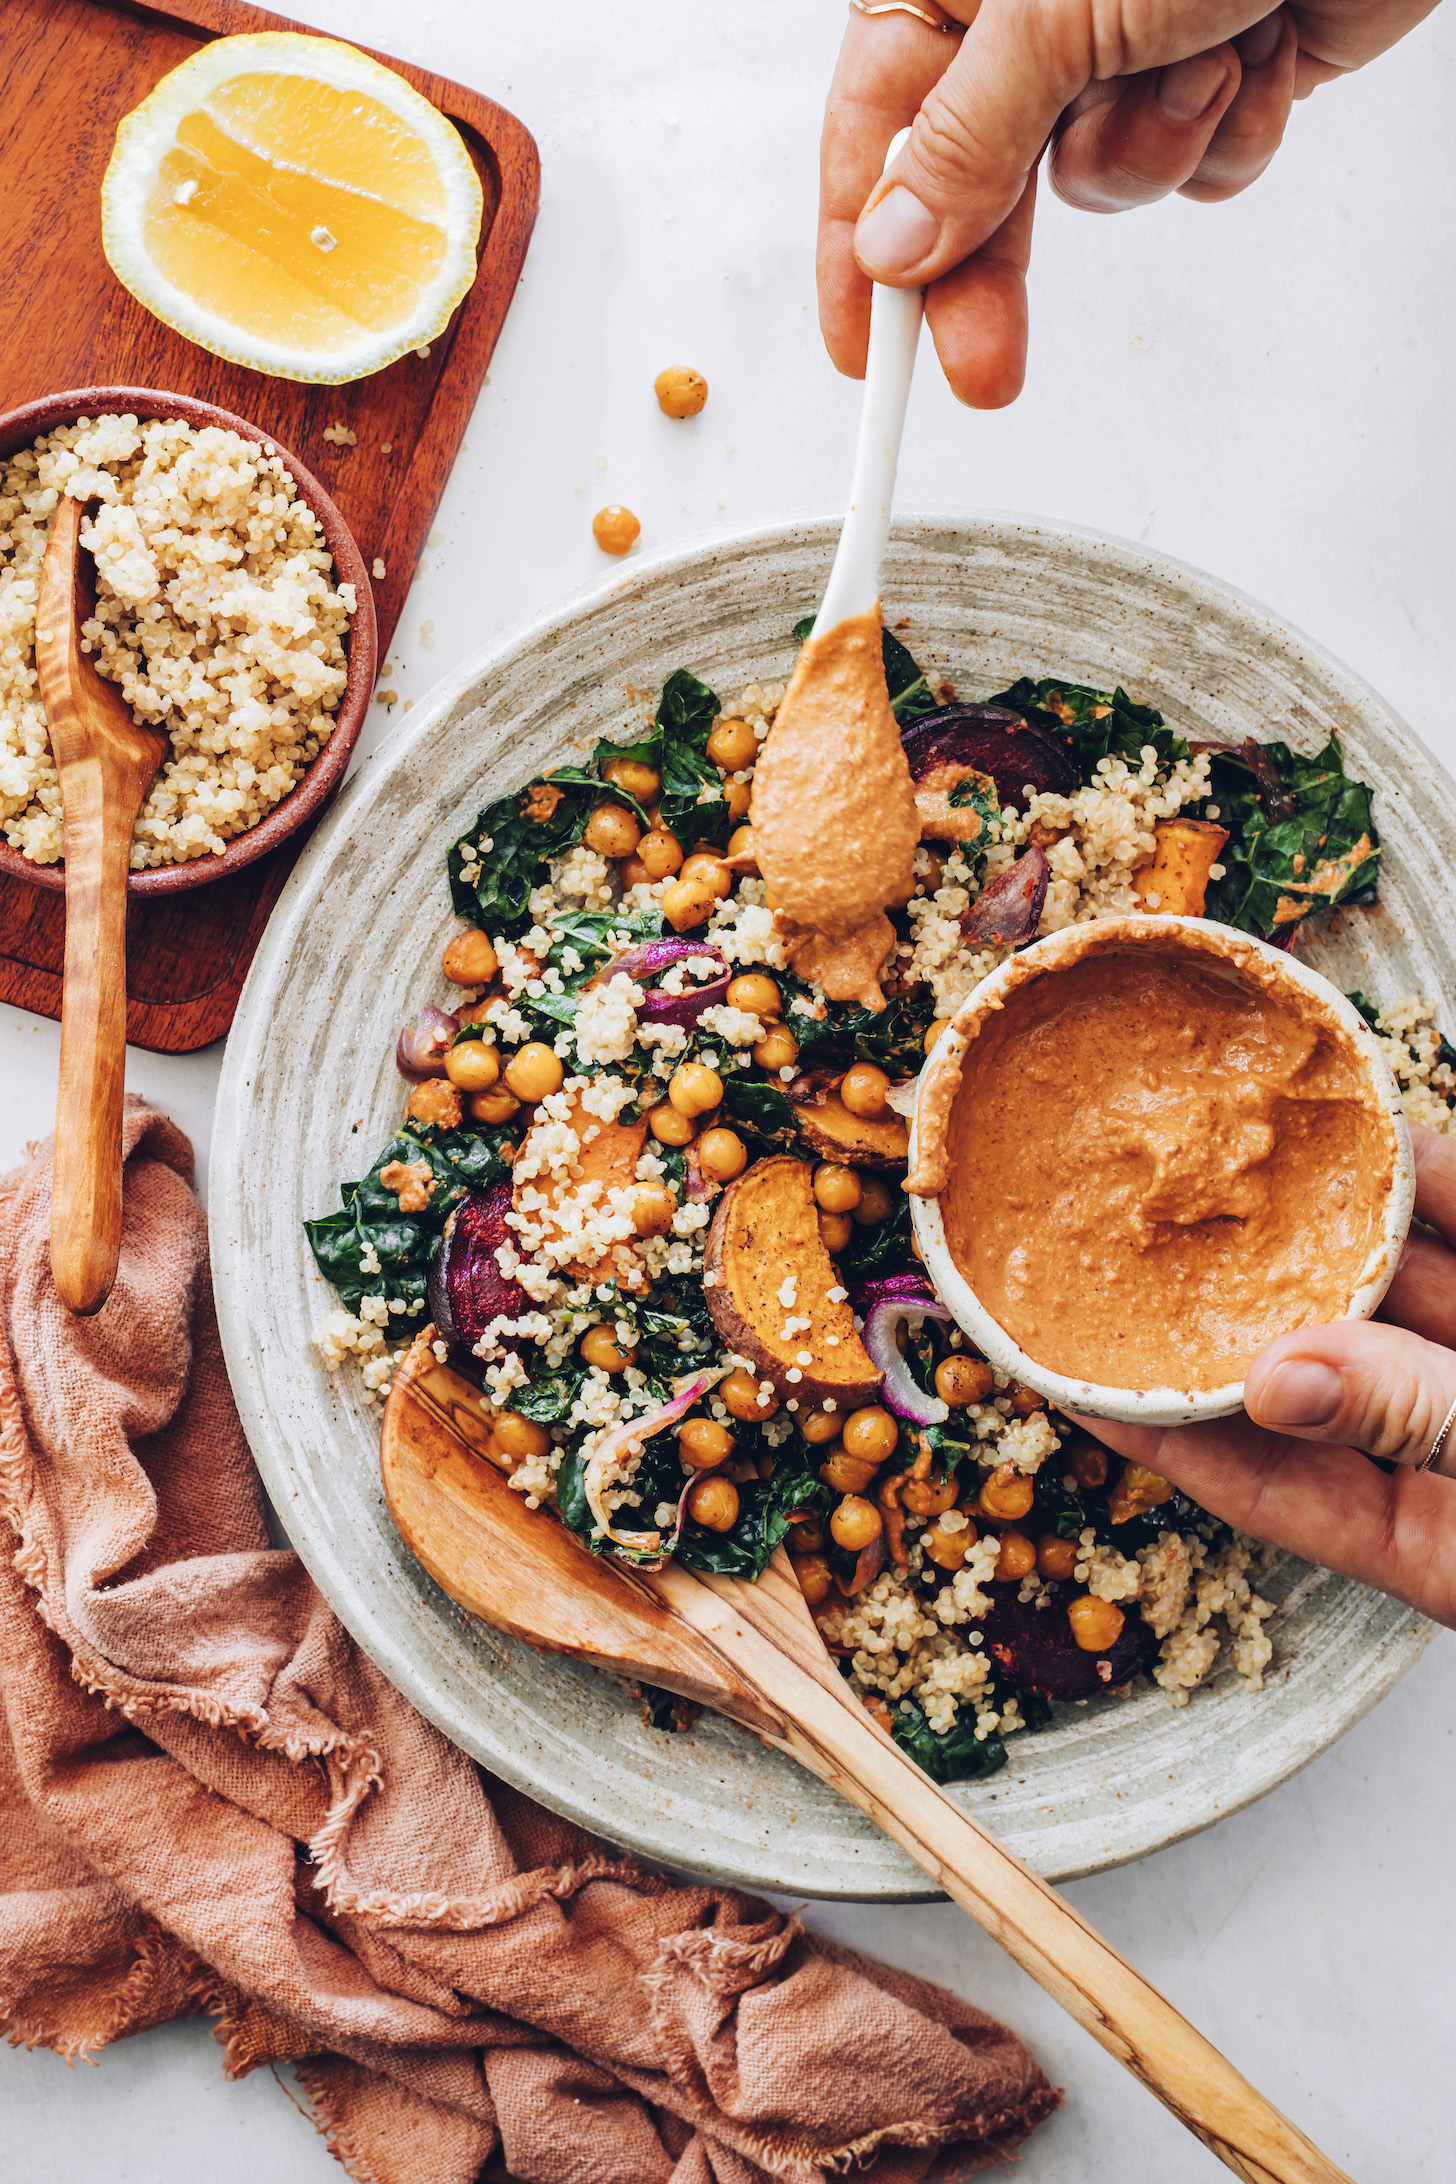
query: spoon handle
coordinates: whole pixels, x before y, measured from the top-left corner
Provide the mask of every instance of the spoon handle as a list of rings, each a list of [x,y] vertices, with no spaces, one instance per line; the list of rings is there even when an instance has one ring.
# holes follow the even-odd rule
[[[712,1577],[695,1580],[672,1564],[653,1581],[660,1595],[732,1663],[736,1674],[758,1692],[757,1722],[772,1718],[771,1738],[871,1818],[1111,2055],[1137,2078],[1245,2184],[1352,2184],[1350,2179],[1282,2115],[1050,1886],[940,1791],[871,1719],[828,1662],[793,1578],[777,1558],[755,1585]]]
[[[821,635],[846,620],[870,612],[878,602],[880,571],[888,539],[899,451],[924,307],[923,290],[873,285],[870,330],[859,429],[848,511],[813,634]],[[910,133],[904,129],[892,141],[884,160],[887,168]]]
[[[64,800],[66,909],[61,1041],[51,1228],[51,1263],[57,1290],[70,1311],[87,1316],[103,1306],[117,1273],[122,1221],[121,1139],[126,1047],[126,891],[132,835],[140,799],[129,782],[118,782],[97,759],[68,767]]]

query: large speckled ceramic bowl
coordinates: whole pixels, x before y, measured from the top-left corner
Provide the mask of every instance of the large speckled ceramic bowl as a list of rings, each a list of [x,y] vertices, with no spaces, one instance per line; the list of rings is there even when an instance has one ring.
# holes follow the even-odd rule
[[[624,1685],[497,1635],[454,1606],[405,1550],[385,1511],[377,1461],[378,1421],[348,1373],[326,1375],[309,1341],[334,1299],[314,1269],[300,1223],[329,1209],[397,1122],[403,1091],[392,1062],[398,1024],[426,1001],[444,999],[439,956],[454,927],[442,869],[445,847],[489,798],[639,722],[668,671],[687,665],[730,700],[747,680],[787,675],[793,623],[819,600],[837,529],[819,521],[727,539],[639,566],[466,665],[401,724],[346,788],[291,878],[252,969],[229,1043],[218,1108],[211,1221],[215,1278],[226,1357],[246,1429],[280,1517],[327,1598],[373,1659],[429,1718],[494,1771],[607,1838],[684,1868],[810,1895],[915,1899],[931,1893],[923,1874],[861,1815],[788,1759],[716,1717],[677,1737],[647,1730]],[[1337,986],[1387,998],[1456,988],[1456,811],[1450,783],[1408,730],[1359,679],[1254,604],[1198,573],[1130,545],[1025,521],[929,516],[897,524],[885,573],[885,605],[921,661],[968,696],[996,690],[1024,671],[1125,686],[1196,737],[1280,736],[1309,751],[1337,731],[1357,772],[1373,783],[1388,854],[1379,909],[1344,915],[1309,953]],[[1156,1689],[1060,1713],[1051,1730],[1015,1739],[1003,1773],[951,1793],[1045,1875],[1064,1879],[1138,1856],[1196,1831],[1272,1789],[1354,1724],[1419,1656],[1430,1626],[1386,1597],[1289,1562],[1267,1579],[1277,1663],[1261,1696],[1226,1668],[1177,1711]]]

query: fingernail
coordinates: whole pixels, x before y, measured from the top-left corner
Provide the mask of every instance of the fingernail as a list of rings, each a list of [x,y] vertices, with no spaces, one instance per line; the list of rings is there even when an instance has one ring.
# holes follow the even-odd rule
[[[1160,73],[1157,89],[1157,101],[1165,117],[1175,122],[1187,124],[1198,120],[1214,105],[1230,75],[1226,62],[1215,55],[1204,53],[1165,68]]]
[[[1250,1414],[1260,1423],[1280,1428],[1312,1428],[1329,1424],[1338,1415],[1344,1397],[1340,1373],[1318,1361],[1297,1359],[1278,1365],[1265,1383]]]
[[[1252,68],[1263,67],[1272,59],[1281,42],[1283,31],[1283,16],[1277,9],[1236,38],[1234,42],[1242,62]]]
[[[855,235],[855,250],[861,264],[872,276],[896,276],[922,261],[933,248],[939,234],[940,222],[904,185],[897,185],[861,219]]]

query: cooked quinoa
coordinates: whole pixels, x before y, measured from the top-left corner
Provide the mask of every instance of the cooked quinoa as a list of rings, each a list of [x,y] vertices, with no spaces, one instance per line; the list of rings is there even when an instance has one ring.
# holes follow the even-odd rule
[[[133,871],[218,854],[286,797],[330,736],[348,675],[345,646],[355,601],[351,586],[334,584],[333,562],[315,518],[280,458],[222,428],[109,416],[58,427],[0,465],[0,826],[8,843],[39,864],[55,864],[63,855],[60,793],[37,683],[33,644],[38,585],[51,515],[62,493],[101,504],[80,531],[97,564],[97,609],[81,640],[103,677],[118,684],[137,721],[166,729],[171,749],[141,809],[130,858]]]
[[[653,978],[656,996],[688,996],[731,973],[764,973],[776,983],[799,1059],[773,1071],[756,1057],[769,1023],[727,999],[704,1005],[691,1025],[649,1018],[645,976],[620,967],[645,936],[667,932],[662,905],[676,874],[654,880],[587,845],[578,820],[572,838],[525,873],[510,918],[479,917],[499,970],[479,997],[437,996],[466,1014],[458,1037],[494,1050],[504,1069],[527,1042],[554,1053],[562,1081],[492,1140],[511,1189],[494,1263],[524,1302],[491,1320],[473,1347],[491,1416],[548,1420],[510,1475],[530,1506],[553,1505],[599,1552],[611,1549],[618,1525],[667,1534],[690,1567],[756,1569],[782,1531],[763,1530],[757,1561],[735,1565],[709,1532],[684,1530],[678,1504],[685,1479],[661,1427],[630,1433],[701,1367],[710,1379],[692,1414],[737,1436],[731,1470],[747,1521],[766,1526],[779,1491],[821,1494],[822,1438],[794,1391],[797,1369],[757,1382],[762,1420],[752,1416],[754,1361],[725,1349],[702,1303],[717,1274],[703,1271],[706,1236],[723,1185],[685,1168],[683,1153],[647,1134],[631,1175],[606,1185],[590,1176],[591,1146],[602,1130],[650,1110],[682,1063],[700,1064],[722,1079],[720,1118],[750,1139],[749,1160],[794,1147],[795,1108],[847,1009],[793,976],[760,879],[741,875],[690,937],[702,946]],[[1097,1661],[1095,1692],[1144,1675],[1178,1707],[1223,1664],[1257,1692],[1272,1656],[1272,1607],[1255,1582],[1277,1559],[1135,1466],[1125,1466],[976,1356],[962,1332],[909,1309],[904,1330],[925,1387],[950,1357],[976,1361],[978,1398],[959,1397],[944,1430],[900,1425],[897,1452],[859,1492],[873,1495],[918,1460],[922,1485],[953,1480],[956,1506],[898,1507],[894,1552],[862,1578],[843,1552],[816,1596],[807,1579],[827,1523],[789,1532],[789,1546],[822,1633],[853,1688],[926,1764],[954,1775],[989,1771],[1007,1736],[1045,1722],[1048,1706],[1007,1667],[1006,1614],[1049,1630],[1079,1600],[1138,1642]],[[1051,866],[1038,932],[1143,908],[1131,884],[1154,856],[1157,825],[1182,813],[1219,823],[1210,756],[1166,735],[1157,715],[1072,688],[1075,701],[1150,729],[1092,763],[1080,788],[1005,805],[975,843],[923,842],[885,981],[888,1067],[907,1084],[921,1063],[925,1034],[1013,951],[964,937],[969,905],[1031,843]],[[361,1359],[366,1401],[380,1401],[427,1305],[422,1267],[481,1155],[459,1095],[438,1076],[412,1093],[403,1130],[339,1213],[309,1226],[321,1268],[357,1306],[333,1310],[313,1338],[328,1369]],[[471,919],[526,830],[554,810],[549,780],[489,807],[450,853],[456,910]],[[1416,1117],[1450,1129],[1456,1074],[1422,1004],[1399,1002],[1377,1024]],[[389,1262],[394,1202],[379,1186],[422,1173],[435,1207],[409,1258]],[[725,841],[722,800],[751,786],[752,765],[679,798],[678,832]],[[785,691],[783,682],[752,682],[729,709],[688,676],[715,719],[747,723],[761,747]],[[908,1237],[878,1258],[873,1222],[844,1248],[842,1283],[865,1282],[865,1268],[914,1269]],[[632,1210],[641,1186],[673,1193],[672,1219],[656,1234],[638,1234]],[[790,1274],[776,1292],[785,1340],[810,1326]],[[998,1521],[983,1499],[994,1481],[1020,1483],[1021,1517]],[[624,1366],[583,1365],[583,1336],[599,1328],[628,1359]],[[789,1136],[760,1138],[764,1101],[778,1100]],[[580,1483],[597,1455],[610,1458],[588,1515]],[[727,1372],[748,1383],[731,1412],[720,1389]],[[1001,1567],[1008,1538],[1020,1538],[1025,1572]]]

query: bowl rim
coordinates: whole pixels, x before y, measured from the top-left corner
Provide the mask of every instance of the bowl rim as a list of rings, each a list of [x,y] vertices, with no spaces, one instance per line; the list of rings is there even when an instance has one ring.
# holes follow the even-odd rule
[[[320,482],[274,434],[228,410],[197,397],[134,386],[91,386],[47,395],[0,414],[0,460],[7,459],[59,424],[75,422],[82,416],[133,415],[143,422],[174,418],[197,427],[212,425],[233,431],[284,462],[299,495],[317,517],[334,562],[336,582],[352,585],[357,603],[348,627],[346,682],[329,740],[292,790],[252,828],[231,840],[223,853],[128,873],[127,892],[132,898],[175,893],[229,877],[278,846],[325,806],[340,784],[364,723],[378,668],[378,629],[368,564],[340,509]],[[40,865],[9,844],[0,840],[0,872],[54,892],[65,890],[65,864]]]
[[[959,1088],[961,1062],[985,1015],[1002,1007],[1008,994],[1039,978],[1056,975],[1091,953],[1162,944],[1240,967],[1252,957],[1264,966],[1274,985],[1291,989],[1346,1038],[1393,1133],[1394,1165],[1378,1232],[1341,1320],[1369,1319],[1394,1278],[1414,1206],[1414,1158],[1401,1094],[1378,1041],[1352,1004],[1323,974],[1262,939],[1203,919],[1164,913],[1143,913],[1074,924],[1035,941],[990,972],[958,1006],[916,1082],[916,1104],[909,1139],[912,1171],[918,1154],[920,1116],[928,1087],[943,1091],[946,1123]],[[1026,1353],[980,1300],[950,1252],[938,1196],[911,1198],[911,1226],[937,1293],[994,1367],[1037,1391],[1060,1409],[1119,1422],[1168,1427],[1227,1417],[1243,1408],[1243,1380],[1210,1389],[1121,1388],[1057,1372]]]

